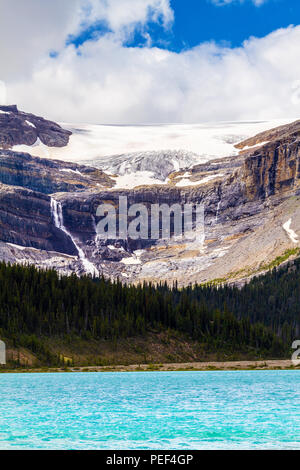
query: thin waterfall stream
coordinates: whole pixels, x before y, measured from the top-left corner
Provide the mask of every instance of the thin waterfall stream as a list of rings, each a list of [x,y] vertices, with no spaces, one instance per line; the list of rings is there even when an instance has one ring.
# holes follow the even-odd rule
[[[69,237],[70,237],[73,243],[77,250],[79,258],[83,266],[86,273],[93,275],[97,277],[99,276],[99,272],[93,263],[88,260],[84,252],[80,247],[78,243],[70,232],[66,228],[64,225],[62,206],[60,202],[57,201],[53,198],[51,198],[51,212],[56,228],[62,231]]]

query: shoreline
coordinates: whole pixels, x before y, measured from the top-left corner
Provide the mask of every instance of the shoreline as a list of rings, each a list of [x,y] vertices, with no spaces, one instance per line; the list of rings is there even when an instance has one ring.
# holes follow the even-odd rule
[[[154,364],[144,364],[105,366],[89,366],[46,368],[48,367],[9,369],[1,368],[0,373],[69,373],[92,372],[96,373],[107,372],[153,372],[198,371],[249,371],[258,370],[262,371],[271,370],[300,370],[300,361],[298,365],[293,364],[292,360],[261,360],[259,361],[205,362],[176,363]]]

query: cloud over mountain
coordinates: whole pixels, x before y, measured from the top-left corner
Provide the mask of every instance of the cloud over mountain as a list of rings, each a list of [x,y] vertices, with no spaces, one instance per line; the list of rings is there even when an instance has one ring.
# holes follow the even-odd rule
[[[299,59],[300,26],[293,26],[278,30],[261,39],[251,38],[238,48],[232,48],[212,42],[203,43],[194,48],[177,52],[151,46],[151,37],[144,47],[128,47],[127,42],[136,29],[146,32],[148,22],[156,23],[163,28],[169,28],[174,18],[174,13],[168,0],[80,0],[54,0],[43,2],[36,0],[17,0],[0,0],[1,15],[0,22],[0,60],[6,66],[1,68],[0,80],[6,81],[7,101],[19,103],[19,107],[49,116],[55,120],[108,123],[191,122],[214,120],[228,120],[276,118],[298,116],[300,111],[299,88],[300,66]],[[97,22],[106,24],[104,32],[93,40],[85,41],[78,47],[67,41],[69,37],[78,35]],[[14,23],[14,35],[9,34]],[[49,55],[52,50],[57,53]]]

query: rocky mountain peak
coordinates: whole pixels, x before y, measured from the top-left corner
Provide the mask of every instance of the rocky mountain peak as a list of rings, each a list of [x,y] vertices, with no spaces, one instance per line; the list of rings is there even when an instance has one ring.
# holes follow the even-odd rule
[[[6,112],[8,113],[12,112],[14,113],[18,113],[18,110],[17,105],[0,105],[0,111]]]
[[[43,144],[49,147],[63,147],[68,145],[71,132],[62,128],[59,124],[31,114],[19,111],[16,105],[10,105],[8,106],[0,105],[0,148],[5,149],[13,149],[14,146],[21,145],[33,146],[39,139]]]

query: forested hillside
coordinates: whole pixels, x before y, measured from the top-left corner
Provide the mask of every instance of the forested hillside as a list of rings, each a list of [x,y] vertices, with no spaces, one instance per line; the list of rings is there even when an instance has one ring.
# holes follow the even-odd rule
[[[52,354],[45,348],[44,343],[47,338],[81,338],[85,340],[110,340],[117,342],[122,339],[148,335],[147,332],[177,331],[194,341],[201,343],[208,351],[256,351],[260,356],[273,357],[281,357],[288,356],[291,344],[299,332],[300,278],[300,262],[298,259],[293,265],[276,270],[251,282],[240,290],[232,287],[196,286],[180,289],[175,285],[170,289],[166,284],[158,286],[147,284],[135,286],[126,286],[119,282],[112,282],[103,278],[98,279],[71,277],[59,277],[55,271],[40,271],[33,267],[0,264],[0,333],[2,337],[14,342],[15,346],[22,346],[39,355],[42,361],[49,364],[59,362],[59,358]]]

